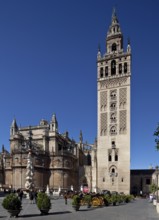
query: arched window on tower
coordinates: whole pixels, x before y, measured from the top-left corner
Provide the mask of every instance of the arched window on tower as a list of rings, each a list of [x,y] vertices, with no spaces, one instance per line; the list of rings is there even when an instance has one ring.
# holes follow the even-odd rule
[[[111,122],[111,123],[115,123],[116,121],[116,114],[114,113],[112,113],[110,118]]]
[[[87,157],[87,165],[90,166],[91,166],[91,156],[88,152]]]
[[[112,51],[116,51],[117,48],[116,43],[113,43],[112,46]]]
[[[114,135],[118,132],[116,132],[116,127],[114,126],[112,126],[110,130],[110,134],[113,135]]]
[[[109,154],[108,159],[108,161],[112,161],[112,157],[111,154]]]
[[[127,63],[124,63],[124,73],[127,73]]]
[[[120,62],[119,67],[119,74],[122,74],[122,64]]]
[[[107,78],[108,74],[108,66],[106,66],[105,69],[105,75]]]
[[[100,77],[103,78],[103,67],[101,67],[100,70]]]
[[[111,141],[113,142],[110,144],[112,144],[112,148],[115,149],[116,147],[115,141]]]
[[[112,168],[111,173],[114,174],[115,174],[115,168]]]
[[[111,100],[116,100],[117,96],[116,92],[117,94],[116,90],[114,90],[110,92],[110,96]]]
[[[110,102],[110,109],[111,111],[115,111],[116,109],[116,102],[112,102],[111,104]]]
[[[115,154],[115,161],[118,161],[118,156],[119,155]]]
[[[112,60],[111,65],[111,75],[115,75],[116,73],[116,61],[114,60]]]

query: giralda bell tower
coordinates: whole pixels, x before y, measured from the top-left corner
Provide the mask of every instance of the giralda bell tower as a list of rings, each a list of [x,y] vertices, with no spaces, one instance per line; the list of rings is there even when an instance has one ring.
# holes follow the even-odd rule
[[[98,163],[97,166],[97,188],[101,190],[105,189],[115,191],[129,193],[130,191],[130,98],[131,76],[131,51],[130,42],[128,42],[126,52],[123,48],[123,36],[115,10],[113,10],[111,24],[108,30],[106,40],[106,53],[102,56],[100,50],[98,50],[97,61],[97,73],[98,111],[97,158]]]

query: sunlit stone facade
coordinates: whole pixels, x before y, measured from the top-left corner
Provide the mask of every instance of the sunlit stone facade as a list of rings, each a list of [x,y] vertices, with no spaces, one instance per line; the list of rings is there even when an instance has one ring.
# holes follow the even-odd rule
[[[34,186],[37,188],[44,188],[48,185],[50,189],[54,189],[71,190],[69,189],[79,190],[85,186],[91,191],[100,192],[104,189],[121,192],[130,193],[130,99],[131,77],[131,51],[130,42],[128,41],[126,51],[124,51],[123,44],[123,35],[115,11],[113,11],[111,23],[106,36],[106,52],[102,55],[99,47],[97,58],[97,107],[98,111],[97,116],[97,137],[93,144],[84,143],[81,131],[79,137],[79,143],[69,138],[69,133],[60,134],[58,130],[58,122],[54,113],[50,122],[41,119],[39,125],[35,126],[20,127],[14,118],[10,130],[10,154],[3,148],[1,153],[0,180],[1,185],[17,189],[24,188],[26,181],[26,172],[28,149],[32,150],[31,151],[34,169]]]
[[[103,189],[107,189],[112,191],[116,191],[129,193],[130,189],[130,98],[131,76],[131,51],[130,44],[129,41],[125,52],[123,46],[123,35],[116,14],[115,9],[112,15],[112,19],[111,24],[108,30],[106,38],[106,53],[102,56],[99,48],[97,56],[97,87],[98,99],[97,103],[98,107],[98,118],[97,151],[97,162],[98,160],[97,173],[98,171],[97,178],[98,188]]]

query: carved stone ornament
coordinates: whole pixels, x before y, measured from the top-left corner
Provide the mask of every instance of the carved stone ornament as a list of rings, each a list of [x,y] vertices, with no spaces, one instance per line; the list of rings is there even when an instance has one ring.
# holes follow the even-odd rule
[[[121,78],[115,78],[103,81],[100,82],[100,88],[102,89],[111,88],[119,86],[122,86],[127,84],[127,77],[123,77]]]

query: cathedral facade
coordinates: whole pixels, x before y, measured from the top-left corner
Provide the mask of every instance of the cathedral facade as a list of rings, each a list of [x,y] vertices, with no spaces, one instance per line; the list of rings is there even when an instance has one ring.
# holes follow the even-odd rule
[[[84,170],[86,166],[90,167],[91,163],[91,157],[88,157],[89,153],[87,150],[83,150],[83,141],[82,132],[80,132],[79,142],[78,143],[73,140],[69,138],[69,134],[67,131],[63,134],[58,133],[58,123],[55,114],[53,114],[51,121],[41,120],[38,126],[33,126],[23,127],[18,127],[16,120],[14,119],[11,125],[10,132],[10,154],[4,148],[1,155],[2,157],[3,171],[4,177],[0,183],[13,189],[26,188],[27,174],[27,167],[28,155],[30,152],[33,166],[33,186],[38,189],[46,189],[47,184],[51,190],[56,190],[60,189],[63,190],[71,190],[72,187],[75,190],[79,190],[79,187],[83,186],[83,184],[88,184]],[[86,170],[89,170],[88,173],[91,171],[87,167]]]
[[[40,189],[44,188],[48,185],[50,189],[56,190],[60,188],[62,190],[68,190],[72,189],[78,191],[86,187],[90,191],[100,192],[106,189],[111,191],[115,191],[129,193],[130,191],[130,99],[131,77],[131,49],[129,41],[125,52],[123,48],[123,35],[115,11],[113,11],[111,23],[106,36],[106,53],[102,55],[99,47],[97,58],[97,107],[98,111],[97,120],[98,124],[97,129],[97,138],[93,144],[84,143],[81,131],[79,137],[79,143],[69,137],[69,133],[60,134],[58,130],[58,124],[55,113],[49,122],[42,119],[38,126],[18,127],[16,120],[14,119],[11,125],[10,132],[10,153],[6,151],[3,146],[1,155],[0,176],[0,180],[1,186],[8,187],[16,189],[21,188],[25,189],[26,177],[26,172],[28,152],[31,152],[33,166],[34,168],[34,187]]]

